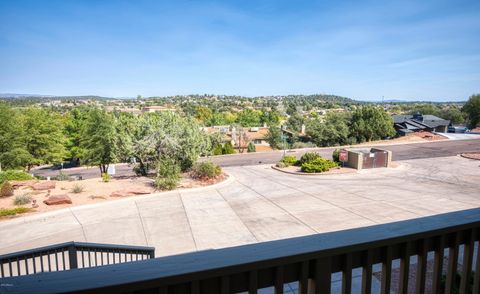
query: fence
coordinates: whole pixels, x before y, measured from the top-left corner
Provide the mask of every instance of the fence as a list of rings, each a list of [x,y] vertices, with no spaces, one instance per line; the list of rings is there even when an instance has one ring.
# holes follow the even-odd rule
[[[154,248],[150,247],[101,244],[77,242],[68,242],[4,255],[0,255],[0,278],[34,274],[42,272],[63,271],[71,269],[94,267],[125,262],[136,261],[154,258]]]

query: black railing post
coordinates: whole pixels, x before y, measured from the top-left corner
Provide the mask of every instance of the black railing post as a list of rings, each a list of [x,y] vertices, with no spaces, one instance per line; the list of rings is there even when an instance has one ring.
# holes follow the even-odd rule
[[[77,255],[77,250],[75,246],[76,245],[72,245],[68,247],[69,262],[70,268],[70,269],[74,269],[78,268]]]

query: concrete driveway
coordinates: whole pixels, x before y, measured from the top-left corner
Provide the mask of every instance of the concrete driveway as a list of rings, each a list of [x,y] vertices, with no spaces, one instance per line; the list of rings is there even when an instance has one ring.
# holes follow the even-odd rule
[[[192,251],[232,246],[391,222],[476,207],[480,206],[480,191],[478,183],[480,176],[480,162],[455,156],[402,161],[398,168],[365,170],[355,174],[320,176],[298,176],[281,173],[263,165],[226,168],[233,177],[220,185],[194,190],[184,190],[130,198],[94,205],[82,206],[41,214],[27,216],[0,222],[0,254],[67,241],[82,241],[104,243],[147,245],[156,247],[156,256],[169,255]]]

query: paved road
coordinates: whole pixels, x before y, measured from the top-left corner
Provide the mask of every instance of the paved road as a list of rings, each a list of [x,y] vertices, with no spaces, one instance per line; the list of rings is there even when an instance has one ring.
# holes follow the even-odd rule
[[[455,140],[395,145],[379,145],[374,147],[384,148],[393,152],[393,160],[403,160],[427,158],[453,156],[463,152],[474,151],[480,151],[480,139],[472,139],[470,140]],[[250,153],[219,156],[207,158],[224,167],[253,165],[264,164],[271,164],[279,161],[283,155],[283,151],[272,151],[274,152]],[[82,176],[84,179],[98,177],[99,173],[98,168],[94,167],[86,168],[63,169],[66,174],[77,176]],[[288,154],[294,154],[298,157],[304,153],[314,151],[319,153],[326,158],[331,158],[332,151],[336,148],[314,148],[310,149],[300,149],[292,151],[287,151]],[[120,164],[116,166],[117,176],[126,176],[133,175],[132,169],[133,167],[126,164]],[[33,171],[35,175],[46,176],[57,176],[59,171],[48,168],[44,168]],[[366,145],[361,148],[368,148]]]

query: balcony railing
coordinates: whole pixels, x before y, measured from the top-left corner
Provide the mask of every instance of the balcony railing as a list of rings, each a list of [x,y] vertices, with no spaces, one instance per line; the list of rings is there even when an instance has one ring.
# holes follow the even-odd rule
[[[165,257],[101,267],[74,270],[1,279],[0,284],[11,293],[91,292],[112,293],[232,293],[243,292],[256,293],[260,288],[272,287],[273,293],[283,293],[284,284],[298,281],[298,293],[331,293],[332,273],[340,272],[342,277],[341,293],[352,293],[352,269],[361,268],[362,281],[357,292],[370,293],[372,288],[372,270],[374,265],[381,264],[381,293],[388,293],[392,290],[408,294],[408,283],[412,281],[410,269],[415,267],[415,293],[427,293],[426,284],[431,285],[431,293],[439,293],[442,275],[446,275],[446,293],[452,293],[457,272],[461,274],[460,293],[467,293],[469,278],[474,275],[473,293],[479,293],[480,273],[479,241],[480,235],[480,208],[393,223],[256,244]],[[398,289],[392,289],[392,265],[399,262],[399,276]],[[433,263],[433,276],[427,284],[427,260]],[[445,273],[442,271],[444,256],[448,256]],[[410,262],[414,255],[417,261]]]
[[[142,260],[154,258],[154,247],[131,246],[103,244],[76,242],[69,242],[28,250],[4,255],[0,255],[0,278],[34,274],[44,272],[63,271],[73,269],[94,267],[125,262]]]

